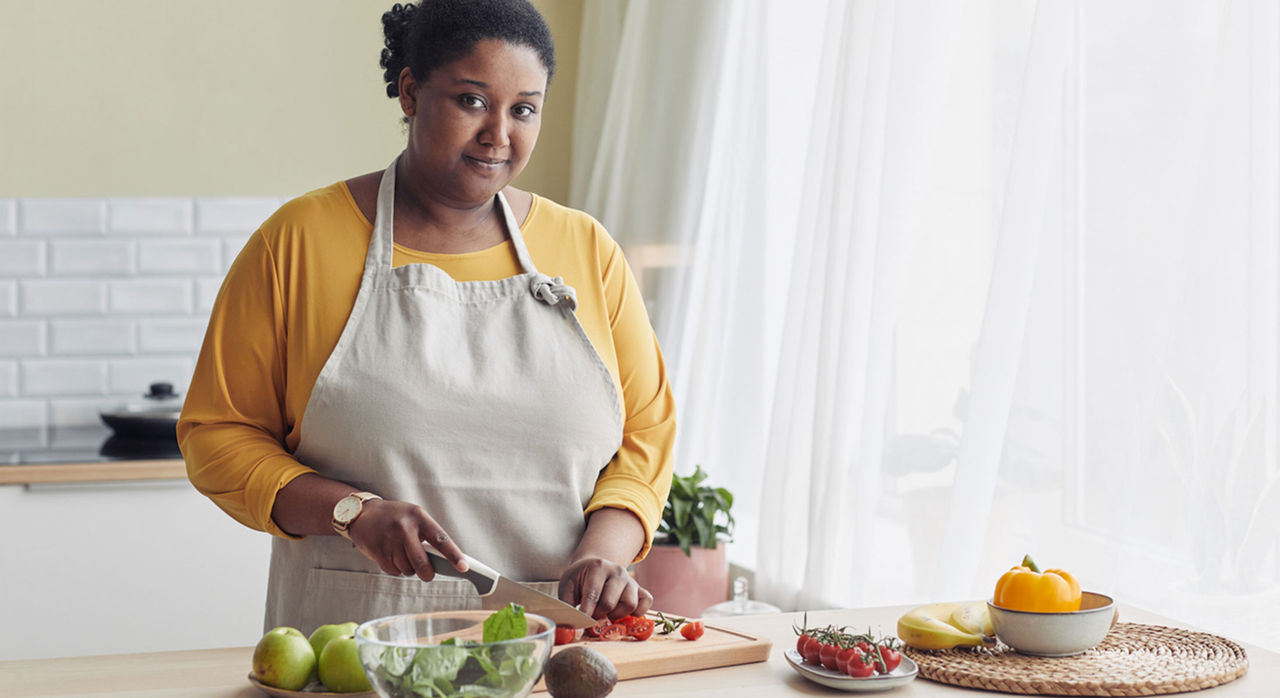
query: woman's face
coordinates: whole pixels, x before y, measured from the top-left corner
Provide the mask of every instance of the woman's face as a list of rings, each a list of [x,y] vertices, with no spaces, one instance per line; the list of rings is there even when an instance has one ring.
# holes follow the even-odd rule
[[[547,85],[547,72],[534,49],[494,39],[479,41],[469,55],[431,71],[424,83],[416,83],[407,68],[400,75],[400,102],[410,124],[406,166],[415,189],[425,189],[428,196],[463,208],[482,205],[513,180],[528,162],[540,129],[541,111]]]

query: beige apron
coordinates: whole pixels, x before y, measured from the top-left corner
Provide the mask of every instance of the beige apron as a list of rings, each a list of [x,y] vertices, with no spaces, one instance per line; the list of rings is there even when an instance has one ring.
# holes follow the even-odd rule
[[[383,175],[361,284],[350,316],[309,397],[295,457],[323,475],[388,498],[418,503],[451,535],[463,551],[515,580],[543,582],[535,587],[552,594],[585,528],[583,513],[600,472],[620,447],[622,432],[621,404],[613,379],[574,314],[575,290],[535,270],[513,214],[500,192],[496,198],[523,274],[496,281],[458,282],[438,267],[421,263],[392,268],[395,161]],[[384,574],[346,540],[335,535],[273,540],[265,627],[294,626],[307,633],[320,624],[365,620],[390,614],[479,607],[479,598],[468,582],[440,577],[430,583]]]

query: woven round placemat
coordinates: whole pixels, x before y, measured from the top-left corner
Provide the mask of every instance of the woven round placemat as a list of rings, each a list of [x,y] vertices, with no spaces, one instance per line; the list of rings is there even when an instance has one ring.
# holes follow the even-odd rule
[[[1047,658],[1019,654],[1001,643],[992,648],[925,651],[907,648],[903,651],[917,663],[920,677],[947,684],[1016,694],[1082,696],[1143,696],[1200,690],[1232,681],[1247,672],[1248,662],[1244,649],[1230,640],[1211,634],[1163,626],[1118,622],[1098,646],[1080,655],[1058,658]]]

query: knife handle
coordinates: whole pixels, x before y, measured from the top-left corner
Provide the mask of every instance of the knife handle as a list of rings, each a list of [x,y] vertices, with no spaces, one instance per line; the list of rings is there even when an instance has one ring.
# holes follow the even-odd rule
[[[463,579],[473,584],[480,596],[486,596],[494,591],[500,576],[495,570],[464,554],[463,558],[468,567],[468,572],[458,572],[450,560],[445,557],[429,544],[424,542],[424,548],[430,562],[436,574]]]

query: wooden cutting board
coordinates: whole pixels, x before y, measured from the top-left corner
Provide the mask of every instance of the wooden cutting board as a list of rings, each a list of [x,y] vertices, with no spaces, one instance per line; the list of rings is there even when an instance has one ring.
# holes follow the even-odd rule
[[[711,625],[705,625],[705,634],[696,641],[685,640],[678,631],[668,635],[654,634],[650,639],[643,641],[626,640],[602,641],[583,640],[553,648],[553,654],[575,645],[585,644],[607,657],[616,667],[619,680],[662,675],[763,661],[768,659],[772,645],[770,640]],[[533,691],[541,692],[546,690],[544,682],[541,678]]]

